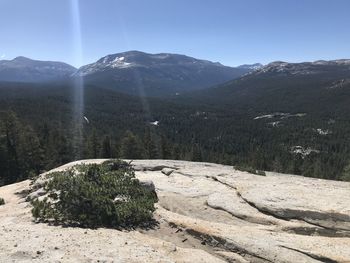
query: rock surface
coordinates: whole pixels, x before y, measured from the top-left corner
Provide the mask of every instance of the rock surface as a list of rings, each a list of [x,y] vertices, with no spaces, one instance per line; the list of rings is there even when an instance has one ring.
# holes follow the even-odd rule
[[[29,189],[34,189],[32,197],[41,197],[44,193],[41,188],[45,179],[45,173],[32,185],[27,181],[0,188],[0,195],[7,203],[0,207],[0,262],[169,262],[350,262],[350,183],[330,181],[271,173],[266,176],[260,176],[234,170],[232,166],[226,166],[214,164],[164,160],[138,160],[132,162],[136,169],[136,176],[142,182],[153,183],[159,199],[154,217],[160,223],[153,229],[141,229],[129,232],[102,228],[96,230],[35,224],[32,220],[29,203],[25,201]],[[59,167],[55,171],[65,169],[79,163],[99,163],[104,160],[87,160],[72,163]]]

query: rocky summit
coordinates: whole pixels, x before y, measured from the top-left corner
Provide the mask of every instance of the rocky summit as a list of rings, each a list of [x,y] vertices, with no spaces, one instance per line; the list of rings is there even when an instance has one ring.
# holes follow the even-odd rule
[[[25,181],[0,188],[0,196],[5,199],[5,205],[0,206],[0,262],[243,262],[350,262],[350,183],[324,180],[267,172],[266,176],[256,175],[236,170],[231,166],[227,166],[215,164],[165,160],[137,160],[132,161],[137,177],[141,182],[153,182],[159,199],[154,216],[157,223],[153,226],[130,231],[104,228],[90,229],[57,226],[34,222],[31,213],[31,206],[28,200],[46,195],[42,186],[47,174],[42,174],[35,182]],[[105,160],[86,160],[67,164],[54,170],[58,171],[66,169],[80,163],[100,163]]]

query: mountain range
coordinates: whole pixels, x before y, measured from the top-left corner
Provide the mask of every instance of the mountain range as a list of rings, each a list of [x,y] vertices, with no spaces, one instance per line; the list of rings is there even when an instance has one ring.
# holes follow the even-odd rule
[[[343,86],[349,83],[350,60],[343,59],[327,61],[321,60],[313,62],[293,63],[278,61],[270,63],[264,66],[260,63],[243,65],[236,67],[229,67],[218,63],[197,59],[183,55],[165,53],[155,54],[149,54],[138,51],[129,51],[105,56],[95,62],[77,69],[65,63],[59,62],[33,60],[23,57],[17,57],[12,60],[0,60],[0,81],[38,83],[78,78],[83,78],[85,84],[109,89],[129,94],[141,96],[152,96],[156,97],[187,94],[199,90],[199,98],[208,94],[211,98],[213,95],[229,101],[233,96],[242,102],[238,93],[256,96],[261,92],[264,94],[275,85],[284,82],[283,86],[293,86],[295,81],[300,81],[302,86],[311,82],[318,85],[333,88]],[[267,88],[260,87],[268,84]],[[279,91],[287,91],[280,88]],[[269,84],[270,80],[274,82]]]
[[[76,78],[83,78],[85,85],[101,88],[136,96],[167,97],[172,98],[175,103],[181,102],[196,103],[224,108],[235,105],[235,109],[240,109],[252,114],[269,114],[273,112],[304,112],[311,111],[333,116],[340,112],[345,115],[348,104],[347,96],[349,91],[350,81],[350,60],[344,59],[327,61],[321,60],[313,62],[293,63],[278,61],[270,63],[264,66],[258,63],[250,65],[243,65],[236,67],[228,67],[218,63],[193,58],[183,55],[165,53],[155,54],[149,54],[137,51],[130,51],[103,57],[96,62],[77,69],[65,63],[33,60],[23,57],[18,57],[12,60],[6,60],[0,61],[0,81],[38,83],[45,82],[70,81]],[[330,101],[337,103],[337,108],[333,105]]]
[[[78,69],[61,62],[51,62],[37,61],[22,57],[18,57],[13,60],[0,62],[0,81],[35,82],[43,82],[52,80],[82,77],[85,83],[115,90],[130,94],[145,96],[159,96],[179,94],[185,92],[207,88],[220,84],[239,77],[255,69],[257,65],[250,67],[247,65],[240,67],[229,67],[218,63],[197,59],[183,55],[165,53],[157,54],[149,54],[138,51],[130,51],[106,56],[91,64],[83,66]]]

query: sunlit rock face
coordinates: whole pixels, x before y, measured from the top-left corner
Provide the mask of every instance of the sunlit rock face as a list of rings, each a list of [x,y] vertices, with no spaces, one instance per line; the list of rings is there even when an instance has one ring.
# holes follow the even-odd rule
[[[0,234],[2,238],[0,245],[0,257],[3,262],[36,260],[38,262],[88,262],[100,260],[110,262],[267,262],[349,262],[350,255],[350,183],[322,180],[267,172],[265,177],[235,170],[232,166],[169,160],[137,160],[132,162],[136,172],[136,177],[142,182],[153,183],[159,199],[154,217],[158,225],[151,229],[139,229],[127,232],[114,229],[97,229],[65,228],[43,224],[33,224],[30,212],[31,206],[25,199],[39,198],[46,193],[42,186],[46,179],[46,174],[41,175],[32,185],[27,181],[0,188],[0,195],[7,203],[0,207]],[[66,169],[78,163],[100,163],[105,160],[87,160],[72,163],[59,167],[55,171]],[[28,197],[27,193],[31,188],[35,191]]]

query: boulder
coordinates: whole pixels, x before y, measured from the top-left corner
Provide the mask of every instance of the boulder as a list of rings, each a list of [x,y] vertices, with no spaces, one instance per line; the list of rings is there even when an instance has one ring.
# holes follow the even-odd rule
[[[149,191],[151,192],[155,192],[155,186],[153,182],[154,181],[148,180],[144,181],[140,181],[140,184]]]
[[[44,188],[39,188],[39,189],[35,191],[30,193],[29,195],[28,193],[27,200],[30,201],[36,199],[37,199],[42,196],[46,195],[47,192],[46,192]]]

